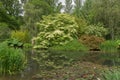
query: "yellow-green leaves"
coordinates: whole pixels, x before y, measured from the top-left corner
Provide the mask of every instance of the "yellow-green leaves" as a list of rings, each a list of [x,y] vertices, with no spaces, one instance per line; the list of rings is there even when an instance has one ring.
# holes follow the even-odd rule
[[[39,27],[39,32],[37,36],[37,38],[35,38],[35,40],[36,44],[35,44],[34,48],[37,48],[48,47],[56,45],[61,45],[65,44],[70,41],[74,39],[72,38],[76,38],[78,26],[76,22],[74,17],[70,15],[66,14],[52,14],[54,15],[44,16],[42,21],[37,23],[38,29]],[[40,46],[37,45],[42,45]]]

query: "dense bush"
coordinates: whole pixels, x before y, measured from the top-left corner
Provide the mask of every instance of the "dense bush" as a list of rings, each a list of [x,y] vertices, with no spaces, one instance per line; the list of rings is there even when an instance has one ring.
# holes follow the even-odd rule
[[[19,72],[23,69],[24,69],[26,61],[25,55],[23,51],[21,49],[17,49],[9,47],[8,47],[6,42],[4,42],[0,44],[0,73],[3,74],[14,74]]]
[[[17,31],[12,31],[11,33],[11,37],[12,39],[16,39],[24,43],[28,43],[30,41],[30,37],[29,36],[28,31],[23,31],[19,30]]]
[[[95,36],[93,35],[82,35],[79,40],[79,41],[90,48],[90,50],[99,49],[99,45],[104,41],[104,38]]]
[[[38,29],[39,27],[39,32],[37,36],[37,37],[34,38],[35,42],[35,44],[34,48],[45,48],[57,45],[61,45],[65,44],[70,41],[77,37],[76,34],[77,36],[77,30],[78,26],[76,22],[75,23],[75,18],[70,15],[66,14],[56,14],[54,15],[44,16],[42,21],[37,23]]]

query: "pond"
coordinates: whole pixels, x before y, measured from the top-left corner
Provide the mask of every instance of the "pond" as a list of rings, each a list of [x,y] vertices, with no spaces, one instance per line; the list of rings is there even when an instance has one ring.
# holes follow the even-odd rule
[[[109,61],[108,59],[112,60],[110,59],[113,57],[109,56],[112,54],[107,55],[109,54],[105,54],[105,56],[103,53],[99,52],[88,52],[90,53],[86,52],[85,53],[78,51],[55,51],[52,53],[57,53],[55,54],[60,53],[65,54],[67,56],[71,58],[71,57],[75,59],[79,60],[83,59],[83,61],[91,61],[91,62],[99,64],[99,62],[102,66],[103,64],[107,65],[110,63],[108,62],[104,63],[105,61],[105,59]],[[19,74],[11,76],[9,75],[4,75],[0,76],[0,80],[39,80],[41,79],[34,78],[34,74],[35,75],[40,72],[40,70],[39,66],[36,62],[32,60],[32,57],[35,55],[30,52],[29,51],[26,55],[28,58],[28,66],[27,64],[28,67],[23,71]],[[119,57],[115,59],[115,60],[119,58],[118,62],[120,62],[120,55],[111,55],[114,56]],[[99,57],[102,56],[101,58]]]

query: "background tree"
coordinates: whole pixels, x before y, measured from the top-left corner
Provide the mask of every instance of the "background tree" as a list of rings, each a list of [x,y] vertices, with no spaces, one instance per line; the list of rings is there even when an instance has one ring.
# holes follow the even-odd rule
[[[21,12],[21,5],[19,1],[20,0],[0,0],[1,3],[2,1],[3,6],[9,15],[18,17]]]
[[[119,15],[120,11],[120,3],[119,5],[120,1],[118,0],[101,0],[97,1],[93,0],[92,4],[93,8],[92,6],[92,11],[95,12],[94,16],[92,20],[93,20],[93,24],[94,22],[95,24],[99,22],[104,24],[109,30],[110,37],[111,39],[115,39],[116,36],[119,37],[119,33],[120,34],[118,30],[120,29],[119,25],[120,26],[119,22],[120,24],[120,13]]]
[[[45,0],[45,2],[49,4],[49,6],[53,9],[51,10],[55,13],[60,12],[61,8],[63,7],[61,2],[58,1],[60,0]]]
[[[47,15],[51,13],[52,13],[52,9],[49,4],[48,4],[43,0],[32,0],[28,2],[27,2],[24,7],[25,12],[24,17],[25,25],[27,30],[28,29],[30,31],[31,35],[34,35],[34,37],[37,32],[36,30],[38,29],[35,27],[35,23],[41,20],[43,15]]]
[[[7,22],[8,23],[10,28],[13,29],[18,29],[19,27],[22,23],[21,19],[22,21],[22,19],[20,15],[22,12],[22,6],[20,2],[18,1],[20,0],[0,0],[0,2],[2,6],[1,7],[3,12],[4,10],[4,14],[0,16],[3,16],[3,19],[4,19],[5,15],[7,18],[5,22]],[[2,14],[2,13],[1,12],[1,14]],[[3,21],[4,21],[4,20],[3,20]]]
[[[92,0],[85,0],[84,4],[81,9],[81,16],[84,20],[85,19],[90,23],[92,23],[92,17],[94,16],[94,12],[90,9],[92,9]]]
[[[72,11],[73,5],[72,4],[72,0],[65,0],[65,13],[71,13]]]
[[[25,7],[25,13],[24,18],[26,25],[26,27],[34,37],[37,33],[37,27],[35,27],[35,23],[41,20],[42,20],[42,16],[45,15],[54,14],[52,13],[60,12],[58,11],[62,8],[61,7],[60,8],[61,4],[57,4],[58,2],[58,0],[31,0],[25,4],[24,9]]]
[[[0,2],[0,23],[4,23],[7,24],[10,29],[15,29],[19,28],[18,25],[19,27],[18,21],[16,21],[15,17],[11,16],[7,13],[7,11],[4,7],[2,2]]]
[[[81,17],[81,10],[82,4],[82,0],[74,0],[75,5],[74,8],[74,15],[78,17]]]

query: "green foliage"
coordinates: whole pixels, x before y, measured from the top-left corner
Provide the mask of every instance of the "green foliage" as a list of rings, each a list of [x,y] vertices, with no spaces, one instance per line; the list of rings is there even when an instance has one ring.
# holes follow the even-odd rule
[[[26,61],[25,55],[23,51],[21,49],[17,49],[9,47],[8,47],[6,42],[4,42],[0,44],[0,73],[3,74],[10,74],[11,75],[19,72],[23,69],[24,69]]]
[[[115,41],[110,40],[108,41],[103,42],[100,46],[100,49],[105,52],[117,52],[118,43]]]
[[[100,24],[96,25],[90,25],[84,28],[84,34],[89,35],[94,35],[100,37],[102,37],[106,35],[107,33],[107,29],[105,28]]]
[[[74,11],[73,12],[75,13],[73,13],[76,17],[80,18],[81,16],[81,10],[82,4],[82,0],[74,0],[75,6],[74,7]]]
[[[8,38],[9,38],[10,34],[10,29],[9,29],[7,24],[3,23],[0,23],[0,41],[2,41]]]
[[[91,22],[93,25],[92,21],[93,23],[93,18],[95,13],[93,12],[95,11],[91,10],[93,5],[92,6],[92,1],[94,0],[85,0],[84,4],[81,9],[81,17],[88,21],[91,25]]]
[[[79,40],[80,40],[81,44],[82,43],[91,49],[99,49],[99,45],[104,41],[104,38],[95,36],[93,35],[82,35]]]
[[[4,0],[0,0],[0,22],[6,23],[10,29],[19,29],[19,27],[22,23],[21,24],[22,20],[22,17],[20,15],[22,11],[21,8],[22,10],[21,6],[22,7],[21,3],[19,3],[19,0],[6,0],[8,1]]]
[[[41,20],[42,20],[42,16],[44,15],[48,15],[53,13],[57,11],[59,12],[61,9],[61,4],[59,4],[58,3],[58,0],[31,0],[27,2],[24,7],[25,12],[24,17],[25,25],[28,31],[30,32],[31,36],[32,37],[37,35],[37,30],[38,30],[35,25],[35,23]],[[58,5],[57,7],[57,3]]]
[[[116,42],[119,46],[120,44],[120,40],[116,40]]]
[[[120,69],[110,69],[112,70],[107,70],[103,72],[103,79],[101,80],[120,80]]]
[[[84,29],[88,26],[88,22],[84,19],[76,17],[75,20],[79,27],[77,30],[78,32],[78,36],[80,36],[84,34],[85,30]]]
[[[9,15],[14,16],[19,16],[19,15],[21,11],[21,7],[22,7],[21,3],[19,3],[19,0],[6,0],[8,1],[4,0],[0,0],[0,2],[2,2],[4,8],[7,12]],[[13,6],[14,6],[14,7],[13,8]]]
[[[28,31],[24,31],[18,30],[20,31],[12,31],[11,33],[11,37],[12,39],[16,39],[22,42],[23,43],[27,43],[31,40],[30,39]]]
[[[120,35],[119,30],[120,30],[119,26],[120,20],[119,22],[120,17],[120,13],[119,15],[120,11],[119,7],[120,8],[119,2],[120,4],[120,0],[111,0],[113,1],[109,0],[98,0],[100,1],[92,0],[85,0],[87,1],[91,1],[88,3],[92,5],[88,5],[91,7],[85,12],[89,11],[87,12],[91,12],[86,15],[91,15],[92,16],[91,19],[92,17],[91,21],[93,21],[90,23],[94,24],[99,23],[99,22],[104,24],[106,28],[107,27],[109,29],[110,37],[111,39],[115,39],[115,37]]]
[[[52,9],[52,13],[60,13],[61,10],[63,6],[61,2],[58,1],[60,0],[44,0],[48,5],[49,3],[49,5]]]
[[[37,36],[37,37],[34,38],[36,44],[35,44],[34,48],[46,48],[57,45],[62,45],[67,43],[72,40],[74,39],[72,38],[77,38],[77,32],[78,26],[76,22],[75,23],[75,18],[70,15],[66,14],[56,14],[54,15],[44,16],[42,21],[38,23],[37,22],[38,29],[39,27],[39,32]]]
[[[57,51],[87,51],[89,49],[87,47],[82,44],[77,40],[73,40],[69,42],[68,43],[61,46],[54,46],[50,48],[50,50]]]
[[[10,39],[6,41],[8,45],[9,46],[15,48],[23,48],[23,43],[16,39]]]

